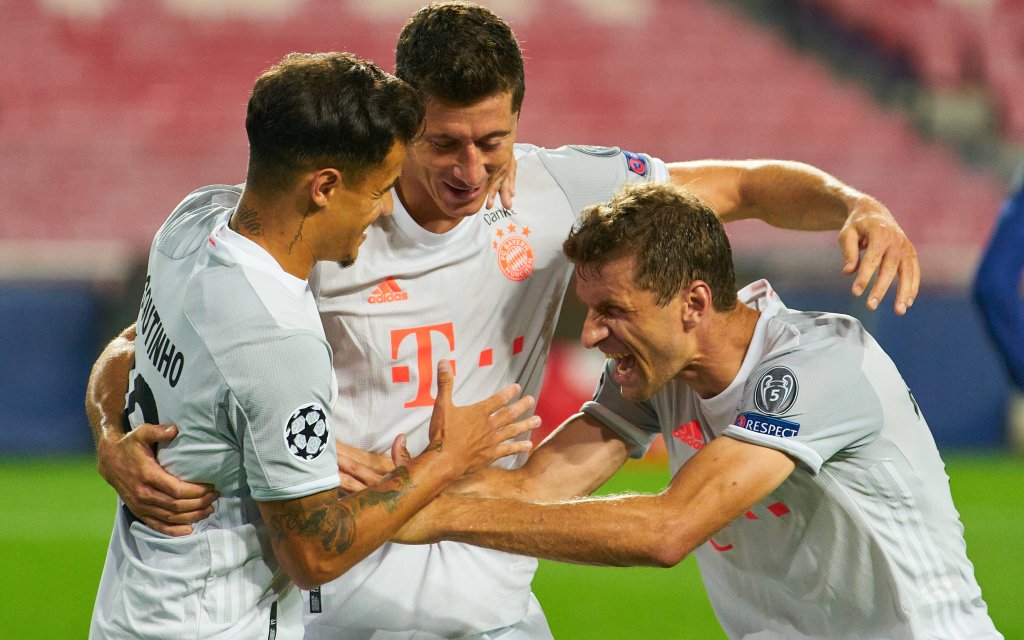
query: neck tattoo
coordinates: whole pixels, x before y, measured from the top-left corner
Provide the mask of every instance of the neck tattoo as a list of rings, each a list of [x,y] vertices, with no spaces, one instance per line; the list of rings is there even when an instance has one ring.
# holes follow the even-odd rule
[[[246,207],[245,205],[239,204],[236,214],[229,223],[229,227],[240,233],[239,225],[244,228],[249,235],[256,236],[262,236],[263,232],[261,223],[258,212],[254,209]]]

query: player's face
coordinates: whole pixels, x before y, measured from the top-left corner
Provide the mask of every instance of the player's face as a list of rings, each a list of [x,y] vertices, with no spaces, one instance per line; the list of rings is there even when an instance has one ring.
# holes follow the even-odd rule
[[[380,166],[370,171],[361,183],[351,188],[343,184],[336,195],[332,215],[337,224],[325,249],[326,255],[321,258],[338,261],[343,267],[352,265],[358,255],[360,245],[366,238],[366,229],[382,215],[390,215],[393,208],[392,189],[401,171],[406,154],[405,144],[396,142]]]
[[[400,193],[412,216],[422,225],[436,232],[442,232],[455,226],[462,218],[477,213],[482,207],[488,192],[496,180],[496,173],[508,164],[512,157],[518,114],[512,111],[512,92],[500,92],[469,106],[452,106],[432,98],[427,98],[423,134],[411,145],[400,185]]]
[[[589,307],[582,334],[582,344],[588,348],[599,348],[607,357],[615,360],[614,377],[625,399],[636,402],[647,400],[685,367],[692,353],[682,328],[682,302],[678,296],[665,306],[658,306],[654,292],[639,289],[634,283],[634,261],[631,256],[612,261],[605,265],[599,274],[577,272],[576,291],[578,298]]]

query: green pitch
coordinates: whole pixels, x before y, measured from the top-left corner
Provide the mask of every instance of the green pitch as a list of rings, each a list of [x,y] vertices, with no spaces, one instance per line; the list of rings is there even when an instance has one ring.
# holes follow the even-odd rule
[[[4,515],[0,531],[0,601],[5,605],[4,636],[13,638],[84,639],[114,514],[114,495],[96,473],[90,457],[57,460],[0,461],[0,514]],[[724,637],[716,624],[693,561],[688,559],[672,570],[592,568],[543,562],[533,585],[558,640],[629,639],[669,640],[678,638],[715,639]],[[1024,546],[1020,545],[1024,522],[1024,459],[996,456],[946,456],[954,496],[966,530],[968,550],[996,625],[1008,639],[1024,638],[1024,610],[1020,605],[1020,576],[1024,568]],[[667,482],[667,471],[659,464],[632,464],[608,484],[604,491],[657,491]]]

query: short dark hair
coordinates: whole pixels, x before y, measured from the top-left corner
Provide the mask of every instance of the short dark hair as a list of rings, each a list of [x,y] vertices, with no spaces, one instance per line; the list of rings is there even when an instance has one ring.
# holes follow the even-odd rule
[[[321,167],[336,167],[351,184],[359,184],[371,169],[380,166],[396,141],[408,144],[420,130],[424,109],[418,94],[404,82],[384,72],[373,63],[347,53],[332,52],[312,54],[292,53],[262,74],[256,82],[249,100],[246,121],[250,150],[247,184],[258,191],[279,192],[290,188],[297,175]]]
[[[720,312],[733,309],[737,301],[734,269],[729,241],[721,222],[710,208],[686,190],[670,184],[656,183],[642,183],[624,187],[607,202],[590,206],[584,210],[580,220],[563,244],[563,251],[582,276],[599,273],[609,261],[632,255],[635,260],[635,284],[642,289],[654,292],[659,306],[664,306],[685,286],[696,280],[704,280],[711,289],[713,307]]]
[[[519,113],[525,93],[524,67],[521,49],[510,27],[502,19],[487,8],[468,2],[434,2],[413,14],[400,32],[396,53],[396,75],[410,84],[424,96],[457,106],[468,106],[496,93],[510,91],[512,95],[512,112]]]

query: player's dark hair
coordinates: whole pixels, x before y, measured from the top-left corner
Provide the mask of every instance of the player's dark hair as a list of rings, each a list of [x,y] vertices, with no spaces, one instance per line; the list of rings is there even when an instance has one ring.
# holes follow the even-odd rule
[[[254,190],[274,193],[290,188],[300,173],[324,167],[337,168],[351,185],[358,185],[372,169],[379,167],[396,141],[408,144],[419,133],[424,111],[422,100],[409,85],[384,72],[374,64],[348,53],[326,53],[310,54],[292,53],[258,77],[249,100],[246,123],[250,149],[247,183]]]
[[[487,8],[467,2],[434,2],[413,14],[401,30],[396,51],[396,75],[410,84],[424,95],[454,106],[469,106],[496,93],[510,91],[512,96],[512,112],[519,113],[525,93],[523,56],[517,40],[511,29],[502,19]]]
[[[623,188],[608,202],[590,206],[584,210],[580,220],[563,244],[563,251],[582,276],[597,275],[608,262],[631,254],[635,259],[635,283],[639,288],[655,292],[658,306],[664,306],[684,287],[697,279],[706,282],[711,290],[713,307],[720,312],[733,309],[737,301],[734,269],[729,241],[721,222],[710,208],[686,190],[669,184],[642,183]]]

